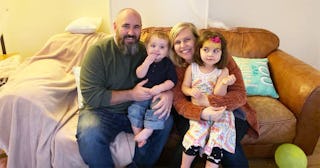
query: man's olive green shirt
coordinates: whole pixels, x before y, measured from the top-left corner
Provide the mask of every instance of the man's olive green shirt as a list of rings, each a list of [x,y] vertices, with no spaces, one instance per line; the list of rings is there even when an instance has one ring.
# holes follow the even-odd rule
[[[114,105],[110,105],[111,96],[112,90],[123,90],[132,89],[139,81],[136,75],[136,68],[142,63],[146,56],[146,50],[144,46],[140,41],[139,46],[139,52],[134,55],[124,55],[119,49],[115,42],[113,36],[108,38],[90,47],[85,57],[81,66],[80,79],[80,86],[84,101],[85,108],[87,109],[106,108],[111,111],[117,113],[127,113],[127,109],[131,102],[125,102],[120,104]]]

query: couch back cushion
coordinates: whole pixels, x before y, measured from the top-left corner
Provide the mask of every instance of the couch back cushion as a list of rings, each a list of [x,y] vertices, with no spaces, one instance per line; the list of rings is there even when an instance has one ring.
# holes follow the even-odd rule
[[[276,50],[279,46],[279,38],[273,33],[269,31],[264,29],[254,28],[236,27],[228,30],[216,28],[207,28],[213,31],[217,31],[224,35],[226,39],[228,47],[229,55],[247,58],[264,58],[268,56],[272,51]],[[147,27],[142,30],[141,37],[142,42],[146,38],[147,34],[155,30],[165,31],[165,32],[169,33],[172,27]],[[199,33],[203,32],[206,29],[199,29]]]

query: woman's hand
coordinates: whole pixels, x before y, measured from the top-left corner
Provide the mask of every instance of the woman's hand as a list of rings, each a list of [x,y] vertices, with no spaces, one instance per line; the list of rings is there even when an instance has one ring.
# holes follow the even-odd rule
[[[171,111],[173,99],[173,93],[170,91],[166,91],[154,96],[152,101],[153,103],[155,102],[156,104],[151,108],[155,110],[154,114],[159,116],[159,119],[165,118],[166,120],[169,116]],[[156,103],[156,101],[157,101],[159,102]]]
[[[226,106],[220,107],[214,107],[210,106],[208,107],[207,107],[203,110],[201,114],[201,118],[204,120],[211,121],[215,121],[219,120],[222,116],[223,112],[226,110]]]

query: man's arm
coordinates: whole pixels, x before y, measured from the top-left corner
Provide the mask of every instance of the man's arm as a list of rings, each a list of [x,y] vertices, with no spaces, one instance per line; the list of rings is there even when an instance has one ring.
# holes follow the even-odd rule
[[[152,94],[150,94],[150,89],[148,88],[143,87],[143,86],[147,81],[148,80],[144,80],[139,83],[132,89],[128,90],[122,90],[118,91],[112,90],[111,94],[112,93],[110,101],[110,105],[120,104],[121,103],[131,101],[140,101],[150,99],[152,96]]]

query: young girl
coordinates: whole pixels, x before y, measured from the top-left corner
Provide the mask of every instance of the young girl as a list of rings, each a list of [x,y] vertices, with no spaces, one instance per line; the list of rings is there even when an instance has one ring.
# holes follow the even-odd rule
[[[170,49],[170,41],[168,36],[166,33],[159,31],[154,31],[147,36],[145,42],[146,49],[148,55],[144,61],[136,70],[136,74],[138,78],[144,79],[148,79],[148,82],[143,86],[149,88],[150,88],[150,93],[154,96],[164,91],[172,89],[175,85],[177,81],[177,78],[174,65],[173,64],[168,57]],[[138,142],[138,147],[142,147],[146,142],[148,138],[153,132],[154,129],[163,129],[164,125],[164,119],[159,119],[159,116],[153,114],[155,110],[152,110],[152,106],[158,101],[150,100],[145,101],[138,101],[133,103],[128,109],[128,117],[131,122],[133,131],[135,136],[134,140]]]
[[[205,96],[212,94],[220,96],[224,96],[227,92],[227,87],[236,81],[235,75],[229,75],[229,71],[226,67],[227,63],[227,57],[226,42],[223,36],[219,33],[208,31],[204,31],[200,36],[197,44],[193,61],[186,70],[181,90],[184,94],[191,97],[192,103],[197,105],[206,107],[210,106]],[[218,167],[222,157],[222,148],[230,153],[234,153],[235,149],[235,140],[236,136],[235,131],[234,117],[232,111],[227,111],[225,107],[221,110],[224,110],[222,117],[217,121],[214,122],[210,121],[196,121],[190,120],[190,127],[183,139],[183,145],[185,150],[182,156],[182,162],[181,167],[190,167],[193,160],[199,152],[204,153],[207,157],[206,167]]]

